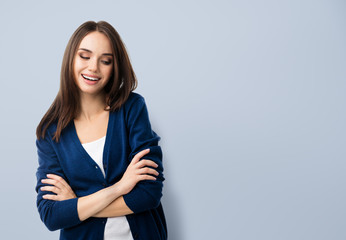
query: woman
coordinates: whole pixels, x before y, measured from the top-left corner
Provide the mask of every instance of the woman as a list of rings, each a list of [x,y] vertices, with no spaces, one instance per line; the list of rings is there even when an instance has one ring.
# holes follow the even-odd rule
[[[158,145],[159,137],[151,128],[144,98],[133,91],[136,87],[137,81],[125,48],[118,33],[111,25],[104,21],[96,22],[88,21],[81,25],[73,34],[66,48],[62,64],[60,89],[53,103],[38,125],[36,145],[38,150],[39,166],[37,170],[37,206],[42,220],[51,231],[60,229],[60,239],[167,239],[167,232],[165,218],[160,201],[164,182],[161,149]]]

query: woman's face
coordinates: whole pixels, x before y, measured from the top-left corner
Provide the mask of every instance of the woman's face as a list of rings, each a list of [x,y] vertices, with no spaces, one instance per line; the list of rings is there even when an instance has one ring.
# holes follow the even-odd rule
[[[113,54],[112,50],[111,43],[107,36],[102,33],[96,31],[88,34],[83,38],[77,50],[74,60],[73,70],[76,83],[79,88],[81,93],[96,95],[102,93],[103,88],[104,88],[112,74],[113,68]]]

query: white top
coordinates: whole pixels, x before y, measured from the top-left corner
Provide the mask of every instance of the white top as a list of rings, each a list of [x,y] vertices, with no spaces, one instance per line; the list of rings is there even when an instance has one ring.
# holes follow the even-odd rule
[[[104,240],[133,240],[133,239],[128,222],[125,216],[121,216],[119,217],[115,217],[107,218],[104,235]],[[97,163],[103,174],[105,177],[105,172],[103,166],[103,152],[106,136],[92,142],[82,144],[82,145],[92,159]]]

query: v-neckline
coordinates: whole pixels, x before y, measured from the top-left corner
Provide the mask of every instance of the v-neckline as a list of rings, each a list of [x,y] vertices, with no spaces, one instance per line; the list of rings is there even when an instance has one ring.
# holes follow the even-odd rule
[[[103,164],[107,164],[108,158],[109,147],[110,141],[112,137],[113,122],[112,119],[113,114],[109,111],[108,121],[107,125],[106,136],[105,142],[103,150],[103,158],[102,160]],[[87,152],[85,148],[83,146],[78,136],[77,132],[76,127],[73,120],[72,119],[73,139],[76,147],[81,153],[81,154],[85,156],[89,163],[95,165],[96,162],[92,158]],[[100,168],[99,171],[103,178],[105,178]],[[105,175],[107,175],[107,172],[105,168]]]

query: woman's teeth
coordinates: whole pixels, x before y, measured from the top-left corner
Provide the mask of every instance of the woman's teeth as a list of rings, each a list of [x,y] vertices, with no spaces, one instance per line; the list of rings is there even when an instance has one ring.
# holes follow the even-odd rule
[[[95,78],[86,76],[82,74],[82,77],[88,80],[93,81],[97,81],[101,79],[102,78]]]

